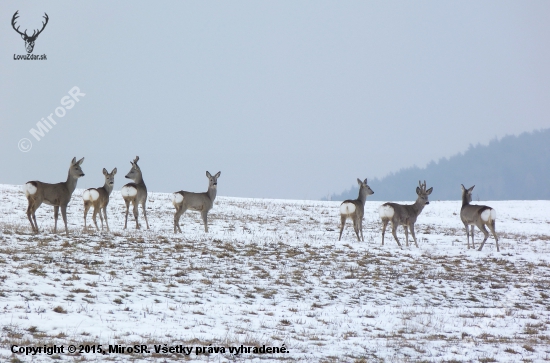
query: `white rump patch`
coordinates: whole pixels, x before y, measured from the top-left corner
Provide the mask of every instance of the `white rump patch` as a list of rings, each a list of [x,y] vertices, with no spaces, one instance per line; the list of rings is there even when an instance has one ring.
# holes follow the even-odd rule
[[[488,222],[490,220],[496,220],[496,212],[495,210],[491,208],[492,209],[487,209],[482,212],[481,214],[481,218],[484,222]]]
[[[175,204],[180,204],[183,200],[184,198],[182,194],[178,193],[173,193],[172,196],[172,203]]]
[[[83,194],[83,200],[88,201],[94,201],[98,200],[99,196],[99,192],[95,189],[88,189],[90,190],[85,190]]]
[[[379,214],[381,218],[389,218],[391,219],[394,215],[394,210],[391,206],[387,205],[383,205],[379,207]]]
[[[122,196],[125,197],[133,197],[137,195],[137,190],[135,187],[129,186],[124,186],[121,191]]]
[[[344,215],[348,215],[355,212],[356,208],[356,206],[352,203],[343,203],[340,207],[340,213]]]
[[[33,195],[36,193],[37,189],[34,185],[30,183],[26,183],[26,184],[22,186],[22,189],[26,196]]]

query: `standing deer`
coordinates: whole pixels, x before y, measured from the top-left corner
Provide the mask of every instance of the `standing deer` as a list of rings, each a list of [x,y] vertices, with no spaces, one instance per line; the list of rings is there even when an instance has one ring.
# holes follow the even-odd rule
[[[475,186],[475,185],[468,189],[466,189],[461,183],[462,193],[462,206],[460,216],[466,230],[468,243],[468,250],[470,247],[469,238],[471,237],[467,226],[471,225],[472,248],[475,249],[474,242],[474,226],[476,226],[483,232],[485,237],[478,250],[480,252],[489,236],[489,233],[485,227],[488,226],[496,241],[497,252],[499,252],[498,238],[495,231],[496,211],[490,207],[482,205],[473,205],[469,204],[472,200],[472,192]]]
[[[357,181],[359,185],[359,194],[357,199],[353,200],[346,200],[340,205],[341,223],[339,241],[340,241],[345,224],[348,217],[353,221],[353,225],[358,241],[364,241],[362,221],[363,221],[365,203],[368,196],[374,194],[371,188],[367,184],[367,179],[365,179],[363,183],[358,177]],[[359,238],[359,232],[360,230],[361,238]]]
[[[57,233],[57,225],[59,209],[61,206],[61,212],[65,227],[66,234],[68,237],[68,232],[66,212],[67,206],[70,201],[72,194],[76,188],[78,178],[83,177],[84,173],[80,167],[84,160],[84,157],[78,161],[74,157],[70,164],[67,181],[54,184],[50,184],[37,181],[30,181],[23,185],[23,190],[28,200],[27,216],[31,224],[33,232],[38,233],[39,232],[35,214],[36,211],[43,202],[54,207],[54,217],[55,221],[54,228],[54,233]]]
[[[123,186],[121,193],[125,201],[126,207],[125,224],[123,229],[127,229],[127,223],[130,201],[133,205],[133,213],[136,223],[136,229],[140,229],[140,225],[138,222],[138,204],[141,204],[147,228],[149,228],[146,211],[147,189],[142,177],[142,173],[137,163],[139,159],[137,155],[133,162],[131,162],[132,166],[131,171],[124,177],[134,181],[134,183],[129,183]]]
[[[220,176],[222,172],[219,172],[213,176],[206,170],[206,175],[209,180],[209,186],[207,192],[199,193],[180,191],[173,193],[172,198],[172,202],[176,210],[174,217],[174,233],[182,232],[179,223],[181,215],[188,209],[200,211],[204,224],[205,232],[208,232],[208,227],[207,218],[208,212],[212,209],[217,192],[217,180]]]
[[[426,181],[422,184],[419,180],[419,187],[416,188],[416,192],[418,197],[415,203],[411,205],[404,205],[388,202],[379,207],[379,214],[382,220],[382,245],[384,245],[384,236],[387,225],[391,220],[392,226],[392,235],[401,249],[402,247],[397,237],[396,232],[398,226],[403,225],[405,231],[407,248],[409,246],[408,241],[408,231],[409,227],[416,246],[418,248],[417,240],[415,236],[414,225],[418,217],[422,211],[425,205],[429,204],[428,196],[432,193],[433,187],[426,190]]]
[[[96,220],[96,216],[99,211],[102,229],[103,231],[103,218],[104,215],[107,231],[110,231],[108,224],[106,209],[109,202],[109,198],[114,186],[114,177],[117,172],[117,168],[114,168],[110,174],[104,167],[103,169],[103,173],[105,177],[105,182],[103,187],[99,188],[92,188],[85,190],[83,194],[84,208],[84,229],[87,229],[86,220],[87,214],[91,206],[94,206],[93,217],[93,221],[97,231],[99,229]],[[103,217],[102,215],[101,210],[103,210]]]

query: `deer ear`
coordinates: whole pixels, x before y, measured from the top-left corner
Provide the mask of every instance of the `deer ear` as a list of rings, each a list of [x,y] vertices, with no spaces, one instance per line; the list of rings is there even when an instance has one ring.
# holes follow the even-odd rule
[[[362,185],[362,181],[358,178],[357,177],[357,181],[359,185]]]
[[[221,174],[221,171],[219,171],[215,176],[215,178],[219,178]]]
[[[104,167],[103,169],[103,174],[106,176],[108,173],[106,169]]]
[[[78,161],[77,164],[79,166],[83,163],[84,159],[84,157]]]
[[[471,193],[473,190],[475,186],[476,185],[472,186],[472,187],[468,189],[468,193],[469,191]]]
[[[117,171],[117,170],[116,166],[112,171],[111,174],[116,175]]]
[[[76,162],[76,157],[73,157],[72,161],[71,162],[71,163],[73,166]]]
[[[367,184],[367,178],[365,178],[364,183]]]
[[[432,193],[433,189],[433,187],[429,188],[426,192],[427,195],[430,195]]]
[[[206,175],[209,179],[210,178],[212,177],[210,173],[207,171],[206,170]]]
[[[462,183],[461,185],[461,190],[463,191],[467,190],[466,189]]]
[[[422,190],[418,187],[416,187],[416,191],[417,195],[420,195],[421,191]]]

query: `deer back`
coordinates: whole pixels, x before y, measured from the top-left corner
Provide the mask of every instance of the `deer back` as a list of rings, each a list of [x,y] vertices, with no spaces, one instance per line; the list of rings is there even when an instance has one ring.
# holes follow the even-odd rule
[[[25,184],[25,193],[27,198],[31,198],[35,200],[39,200],[49,205],[55,206],[66,205],[70,201],[72,193],[67,187],[66,183],[57,183],[55,184],[45,183],[38,181],[31,181]]]
[[[209,196],[208,192],[199,193],[183,191],[175,192],[174,200],[176,204],[179,204],[188,209],[199,211],[209,211],[213,206],[213,201]]]
[[[380,213],[382,218],[387,218],[393,221],[393,223],[402,224],[415,223],[418,216],[417,212],[414,207],[414,205],[403,205],[401,204],[388,202],[382,205],[380,209]]]

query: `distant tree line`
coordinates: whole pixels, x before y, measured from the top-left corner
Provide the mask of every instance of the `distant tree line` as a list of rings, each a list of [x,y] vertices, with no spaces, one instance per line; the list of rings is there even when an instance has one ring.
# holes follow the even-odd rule
[[[369,185],[376,194],[369,196],[369,200],[391,201],[406,201],[416,199],[415,189],[419,180],[426,180],[428,186],[434,187],[430,200],[456,200],[461,198],[460,183],[468,187],[476,185],[473,195],[474,200],[539,200],[550,199],[550,128],[516,136],[506,136],[499,140],[493,140],[487,145],[470,146],[467,151],[448,158],[443,158],[436,162],[430,162],[425,168],[411,167],[392,173],[381,179],[369,178]],[[331,200],[343,200],[357,197],[358,189],[357,185],[353,185],[349,190],[329,196]]]

